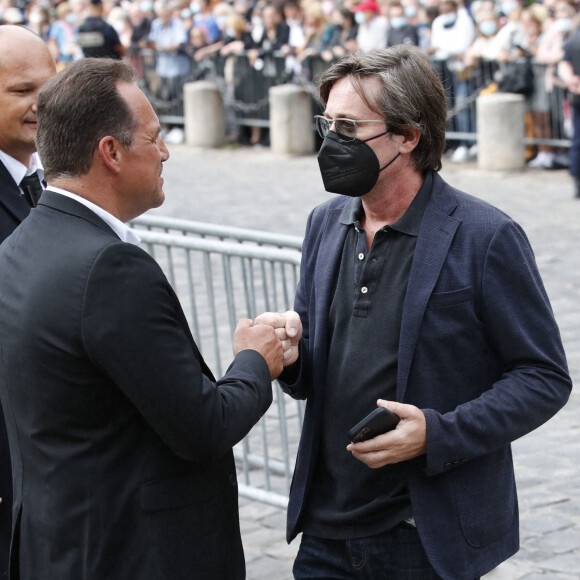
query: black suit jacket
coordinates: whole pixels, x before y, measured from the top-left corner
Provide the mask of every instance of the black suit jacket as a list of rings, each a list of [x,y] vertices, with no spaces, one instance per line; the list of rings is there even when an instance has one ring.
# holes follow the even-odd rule
[[[0,243],[13,232],[16,227],[28,216],[31,210],[30,206],[20,191],[18,186],[2,162],[0,160]]]
[[[239,353],[223,378],[216,383],[199,354],[176,296],[156,262],[142,249],[121,241],[106,224],[82,204],[47,190],[39,205],[0,249],[0,329],[0,388],[11,448],[14,483],[14,537],[11,555],[11,575],[26,580],[119,580],[242,579],[245,575],[237,508],[237,482],[231,447],[245,435],[271,404],[272,391],[268,368],[262,356],[250,349]]]
[[[3,500],[0,506],[0,575],[7,570],[11,531],[12,478],[8,443],[3,413],[0,405],[0,496]],[[31,208],[21,193],[18,186],[2,162],[0,160],[0,243],[13,232],[16,227],[29,215]]]

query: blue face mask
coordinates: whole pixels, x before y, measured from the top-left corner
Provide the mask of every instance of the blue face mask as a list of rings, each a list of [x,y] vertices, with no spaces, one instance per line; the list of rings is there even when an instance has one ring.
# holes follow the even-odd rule
[[[417,12],[417,8],[414,6],[408,6],[404,8],[404,13],[407,18],[413,18],[416,16]]]
[[[356,12],[354,18],[355,18],[355,22],[360,25],[364,23],[366,20],[365,16],[363,12]]]
[[[449,28],[453,27],[456,21],[457,17],[455,12],[452,12],[441,15],[440,17],[444,27]]]
[[[501,10],[506,17],[508,15],[514,10],[518,8],[518,3],[513,1],[506,1],[508,2],[503,2],[501,5]]]
[[[394,17],[390,19],[390,24],[392,28],[396,29],[400,29],[402,28],[406,25],[407,21],[405,17],[401,16],[397,17]]]
[[[482,21],[479,26],[480,32],[485,36],[491,36],[495,34],[497,30],[497,23],[491,19],[486,21]]]

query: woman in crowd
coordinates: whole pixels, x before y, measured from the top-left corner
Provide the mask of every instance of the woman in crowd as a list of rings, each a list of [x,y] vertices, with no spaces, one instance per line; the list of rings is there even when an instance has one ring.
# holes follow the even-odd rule
[[[334,23],[331,35],[326,45],[322,54],[324,60],[330,61],[334,58],[340,58],[347,52],[355,51],[357,47],[356,40],[358,28],[355,22],[353,13],[347,8],[335,9],[332,15],[332,19]]]
[[[57,18],[50,28],[48,46],[52,54],[57,66],[57,70],[64,68],[68,63],[72,62],[79,50],[76,44],[76,37],[72,22],[74,15],[68,2],[64,1],[56,7],[56,12]]]

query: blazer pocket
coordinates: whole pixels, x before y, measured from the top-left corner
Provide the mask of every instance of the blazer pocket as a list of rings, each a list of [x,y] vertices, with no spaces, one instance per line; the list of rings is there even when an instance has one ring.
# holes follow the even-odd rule
[[[457,290],[446,292],[433,293],[430,298],[428,304],[428,308],[446,307],[472,301],[473,291],[472,286],[468,286]]]
[[[220,493],[223,483],[228,483],[227,475],[220,473],[219,479],[225,480],[220,487],[215,474],[201,473],[190,473],[152,482],[146,483],[141,486],[141,508],[147,512],[180,508],[191,504],[205,502]]]

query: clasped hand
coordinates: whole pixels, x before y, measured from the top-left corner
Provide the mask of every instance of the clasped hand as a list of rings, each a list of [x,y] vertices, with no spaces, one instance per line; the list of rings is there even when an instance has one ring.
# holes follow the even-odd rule
[[[298,313],[291,311],[284,313],[265,313],[259,316],[253,321],[246,319],[240,320],[234,334],[233,343],[234,356],[244,349],[253,349],[261,354],[267,363],[272,380],[278,377],[285,366],[293,364],[298,359],[298,344],[302,335],[302,327]]]
[[[254,320],[254,324],[271,326],[274,330],[281,343],[284,355],[284,367],[290,366],[297,361],[299,353],[298,345],[302,336],[302,325],[298,314],[294,311],[288,311],[284,313],[265,312]]]

